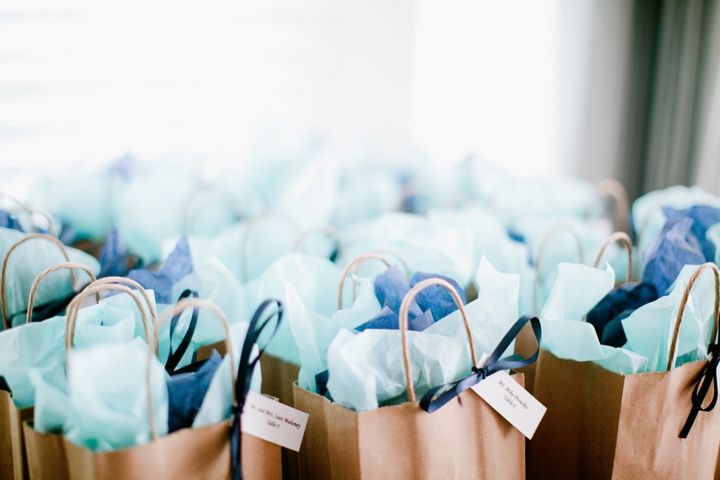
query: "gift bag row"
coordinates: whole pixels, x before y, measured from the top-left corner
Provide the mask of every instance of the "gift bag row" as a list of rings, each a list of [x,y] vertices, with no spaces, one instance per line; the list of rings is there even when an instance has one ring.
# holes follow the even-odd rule
[[[0,228],[0,253],[4,254],[0,292],[5,330],[0,335],[0,473],[7,478],[714,478],[720,449],[720,429],[715,411],[718,332],[718,271],[715,261],[720,202],[676,189],[641,198],[633,205],[632,228],[614,233],[586,218],[541,216],[514,221],[496,206],[469,206],[425,215],[389,214],[342,228],[323,225],[287,234],[294,217],[272,209],[213,235],[192,235],[164,240],[166,256],[154,264],[125,244],[122,231],[113,229],[99,242],[64,241],[52,232],[26,233],[24,228]],[[281,255],[280,243],[293,244]]]

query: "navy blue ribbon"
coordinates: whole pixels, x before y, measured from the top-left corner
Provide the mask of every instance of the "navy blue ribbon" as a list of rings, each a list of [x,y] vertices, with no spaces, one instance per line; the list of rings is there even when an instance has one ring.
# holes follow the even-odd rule
[[[170,328],[170,338],[169,355],[165,367],[167,374],[174,375],[177,366],[186,352],[188,348],[197,325],[198,320],[199,308],[193,307],[191,319],[186,333],[179,345],[177,350],[173,353],[172,341],[172,337],[175,329],[183,312],[180,312],[171,319]],[[200,298],[197,292],[186,288],[181,294],[178,299],[178,303],[187,297]]]
[[[718,364],[720,361],[720,348],[718,344],[711,343],[708,349],[708,360],[701,374],[698,379],[692,394],[692,407],[689,415],[680,433],[679,438],[687,438],[692,427],[699,412],[707,412],[713,410],[717,402],[718,395],[717,372]],[[711,402],[707,407],[703,407],[703,403],[711,385],[713,388],[713,396]]]
[[[537,360],[540,351],[541,335],[541,325],[538,318],[526,315],[518,319],[499,343],[482,368],[473,367],[471,375],[459,381],[433,388],[424,395],[420,401],[420,407],[429,413],[433,413],[456,397],[465,390],[476,385],[491,375],[502,370],[517,369],[529,366]],[[523,328],[530,321],[537,342],[538,348],[532,356],[525,358],[518,354],[514,354],[504,358],[499,358],[507,349]]]
[[[231,480],[242,480],[241,453],[241,416],[250,387],[255,367],[265,350],[266,345],[258,350],[258,354],[251,360],[252,349],[257,343],[262,332],[277,315],[277,321],[267,340],[268,344],[277,332],[282,319],[283,306],[281,301],[273,299],[267,299],[256,310],[249,325],[241,353],[235,389],[236,404],[232,408],[233,419],[231,431]],[[267,309],[273,304],[277,305],[277,310],[261,321],[261,318]]]

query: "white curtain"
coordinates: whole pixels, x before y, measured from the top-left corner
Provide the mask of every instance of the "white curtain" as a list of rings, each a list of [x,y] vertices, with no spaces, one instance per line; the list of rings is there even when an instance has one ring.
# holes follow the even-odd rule
[[[618,113],[623,101],[622,81],[625,70],[628,8],[623,0],[392,0],[268,0],[263,2],[138,0],[103,2],[87,0],[6,0],[0,4],[0,166],[53,166],[79,162],[103,162],[130,150],[143,159],[178,153],[194,157],[217,157],[241,162],[259,148],[300,149],[308,134],[318,134],[342,154],[368,153],[386,158],[406,155],[409,146],[428,152],[439,166],[459,161],[472,151],[522,176],[559,172],[579,174],[593,181],[611,175],[617,161]]]

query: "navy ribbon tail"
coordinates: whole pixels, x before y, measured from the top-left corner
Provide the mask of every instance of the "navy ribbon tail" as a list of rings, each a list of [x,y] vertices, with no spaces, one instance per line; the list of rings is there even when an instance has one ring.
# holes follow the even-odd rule
[[[699,413],[713,410],[717,402],[718,393],[717,374],[717,370],[720,359],[720,347],[716,344],[711,344],[708,349],[709,357],[707,362],[695,386],[692,396],[692,407],[688,417],[678,437],[683,439],[687,437]],[[713,396],[711,402],[707,407],[703,407],[703,402],[712,384],[713,390]]]
[[[171,319],[170,328],[170,338],[169,355],[165,367],[168,374],[172,376],[177,373],[175,369],[185,354],[189,346],[197,325],[198,320],[199,308],[193,307],[192,316],[186,333],[179,345],[177,350],[173,353],[172,340],[173,334],[183,312],[180,312]],[[178,298],[178,302],[189,297],[198,298],[199,296],[197,292],[189,289],[185,289]]]
[[[256,356],[251,360],[251,356],[254,345],[258,343],[259,337],[276,315],[277,320],[267,340],[268,344],[277,332],[282,320],[283,308],[282,302],[274,299],[268,299],[261,303],[255,312],[250,322],[241,352],[235,388],[235,395],[237,404],[233,406],[232,413],[233,417],[231,431],[231,480],[242,480],[241,450],[242,452],[241,441],[242,435],[241,418],[243,409],[250,387],[254,370],[267,346],[260,348]],[[261,321],[263,314],[273,304],[277,305],[277,310]]]
[[[518,319],[505,335],[487,360],[484,366],[480,368],[473,366],[471,375],[458,381],[431,389],[420,399],[420,407],[429,413],[433,413],[459,395],[465,390],[477,384],[498,371],[523,368],[529,366],[537,360],[539,353],[542,334],[540,322],[538,318],[526,315]],[[530,321],[537,342],[538,348],[532,356],[524,358],[519,353],[500,359],[500,357],[507,349],[523,328]]]

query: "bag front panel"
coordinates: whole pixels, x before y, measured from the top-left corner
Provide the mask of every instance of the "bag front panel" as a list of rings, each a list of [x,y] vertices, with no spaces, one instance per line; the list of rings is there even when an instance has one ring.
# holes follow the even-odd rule
[[[579,478],[586,479],[606,479],[611,478],[613,469],[614,455],[616,450],[618,434],[618,427],[621,410],[623,391],[626,377],[609,371],[589,361],[585,378],[584,403],[584,413],[582,421],[582,427],[579,462]]]
[[[332,476],[329,456],[328,435],[325,410],[331,403],[325,398],[301,388],[295,382],[294,387],[294,408],[304,412],[309,415],[299,455],[299,466],[300,478],[311,480],[330,480]]]
[[[709,412],[700,411],[688,436],[685,440],[678,437],[691,409],[692,392],[706,362],[700,361],[686,364],[669,372],[653,372],[626,376],[612,478],[661,479],[713,479],[715,471],[715,463],[720,445],[720,412],[717,408]],[[711,397],[711,391],[704,403],[708,403]]]
[[[464,479],[525,479],[525,437],[503,418],[473,391],[467,390],[460,395],[460,402],[455,399],[430,415],[421,409],[418,403],[407,403],[397,406],[383,408],[358,414],[358,432],[360,456],[360,477],[367,480],[379,478],[398,479],[437,479],[441,478]],[[522,375],[515,375],[515,380],[522,384]]]
[[[23,428],[25,448],[27,456],[27,463],[30,480],[69,480],[69,475],[62,434],[44,434],[37,431],[33,428],[31,420],[23,422]]]
[[[557,358],[547,350],[541,349],[537,364],[533,396],[545,406],[547,410],[532,439],[528,443],[528,466],[527,475],[529,480],[578,480],[579,446],[584,405],[584,386],[587,363]]]
[[[178,478],[204,480],[225,480],[230,478],[230,422],[223,422],[218,424],[192,429],[184,429],[147,444],[129,449],[103,453],[95,453],[64,440],[71,480],[97,479],[102,480],[122,480],[131,478],[137,480],[170,480]],[[244,479],[252,480],[261,479],[278,480],[282,479],[280,447],[243,433],[243,445],[242,458]]]

